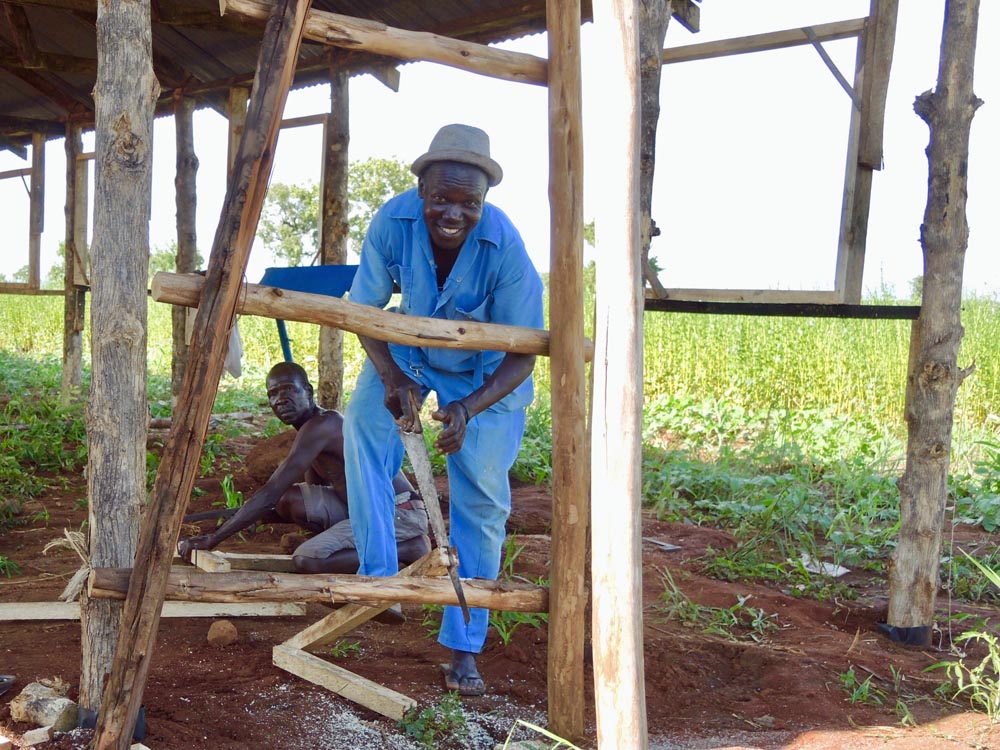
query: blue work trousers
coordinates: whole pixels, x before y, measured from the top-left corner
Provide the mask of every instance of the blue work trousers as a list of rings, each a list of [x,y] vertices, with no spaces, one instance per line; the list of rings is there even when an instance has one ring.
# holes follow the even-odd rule
[[[510,492],[508,472],[517,456],[525,425],[524,409],[494,411],[495,406],[471,419],[461,451],[447,458],[449,484],[450,542],[458,551],[460,577],[496,579],[500,567],[506,520],[510,512]],[[394,527],[394,492],[391,481],[403,463],[404,447],[392,416],[384,405],[384,386],[371,362],[367,359],[345,411],[345,463],[350,517],[360,560],[359,575],[390,576],[399,572]],[[446,606],[438,641],[448,648],[479,653],[485,642],[489,614],[487,609],[471,608],[471,622],[466,626],[460,607]],[[425,395],[432,389],[443,406],[474,391],[473,373],[448,373],[425,368],[418,372],[406,370],[407,375],[423,386]]]

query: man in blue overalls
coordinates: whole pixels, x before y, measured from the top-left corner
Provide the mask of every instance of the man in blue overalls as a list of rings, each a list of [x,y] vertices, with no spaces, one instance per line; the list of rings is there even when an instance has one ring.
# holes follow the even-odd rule
[[[350,515],[363,575],[389,576],[398,572],[393,527],[393,477],[402,464],[404,450],[398,431],[415,428],[419,416],[409,408],[408,395],[412,390],[419,404],[433,390],[439,407],[431,416],[444,424],[435,446],[447,457],[450,504],[450,541],[458,550],[460,577],[495,579],[498,575],[510,503],[509,470],[517,455],[524,429],[525,408],[532,400],[534,355],[405,346],[359,337],[368,356],[345,412],[345,457]],[[387,202],[371,221],[361,252],[360,266],[350,291],[350,301],[384,308],[397,284],[401,291],[400,314],[543,328],[542,285],[516,228],[502,211],[485,201],[488,189],[502,181],[502,168],[490,157],[488,134],[477,128],[455,124],[440,128],[427,152],[411,165],[419,185]],[[474,659],[485,643],[489,610],[473,608],[468,626],[458,607],[446,607],[438,642],[453,651],[445,685],[463,695],[481,695],[486,691]]]

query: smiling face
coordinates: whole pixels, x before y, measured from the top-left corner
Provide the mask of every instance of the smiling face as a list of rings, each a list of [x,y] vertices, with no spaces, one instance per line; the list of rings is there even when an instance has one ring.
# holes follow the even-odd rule
[[[423,200],[423,217],[435,249],[446,251],[456,251],[460,249],[469,235],[481,218],[488,185],[487,175],[477,167],[457,162],[434,162],[424,171],[418,182],[418,194]]]
[[[275,415],[285,424],[298,426],[305,422],[315,411],[312,388],[304,377],[295,369],[278,365],[268,375],[266,383],[268,402]]]

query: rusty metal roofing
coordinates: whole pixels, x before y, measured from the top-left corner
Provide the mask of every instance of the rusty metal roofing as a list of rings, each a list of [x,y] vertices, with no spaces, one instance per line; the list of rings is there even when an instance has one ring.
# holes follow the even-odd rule
[[[97,73],[96,0],[0,0],[4,11],[0,19],[0,148],[23,144],[33,131],[60,136],[69,121],[91,127],[94,118],[92,93]],[[249,85],[253,77],[264,23],[228,15],[220,18],[218,0],[152,0],[153,66],[161,86],[160,111],[168,111],[173,91],[181,89],[198,100],[198,105],[222,109],[230,85]],[[497,42],[545,30],[545,0],[314,0],[312,8],[374,21],[405,30],[430,32],[483,43]],[[343,51],[304,39],[301,48],[294,87],[305,86],[326,79],[332,60],[356,72],[399,61],[367,54]]]

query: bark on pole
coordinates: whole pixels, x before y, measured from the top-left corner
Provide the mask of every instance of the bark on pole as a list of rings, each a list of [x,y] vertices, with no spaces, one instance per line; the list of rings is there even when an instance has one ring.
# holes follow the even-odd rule
[[[906,396],[908,435],[906,466],[900,481],[901,525],[898,544],[891,561],[888,624],[897,628],[924,628],[929,642],[939,570],[952,434],[954,404],[958,387],[969,371],[959,369],[957,361],[963,330],[960,317],[964,259],[969,235],[966,214],[969,140],[973,115],[982,102],[973,94],[973,74],[980,0],[947,0],[936,90],[921,94],[913,105],[918,115],[928,123],[930,131],[928,200],[921,229],[924,266],[922,311],[914,327]]]
[[[40,289],[40,261],[41,237],[44,227],[45,154],[45,136],[41,133],[32,133],[32,170],[30,186],[28,287],[32,289]]]
[[[331,111],[324,128],[324,154],[320,214],[320,264],[345,264],[347,259],[349,201],[347,196],[349,161],[349,77],[346,71],[331,66],[330,79]],[[343,401],[343,330],[323,325],[319,330],[317,402],[324,408],[341,410]]]
[[[96,750],[128,750],[151,661],[165,591],[183,515],[199,465],[199,459],[222,369],[240,286],[266,192],[276,140],[286,97],[294,72],[308,0],[278,2],[264,32],[247,123],[235,162],[213,245],[180,400],[145,515],[125,605],[114,664],[104,690],[94,742]],[[124,74],[135,76],[136,66],[117,66]],[[145,430],[140,445],[145,458]],[[140,497],[144,493],[134,492],[123,497]],[[145,470],[136,472],[141,481]]]
[[[95,86],[95,157],[94,232],[91,272],[92,304],[91,321],[92,379],[87,417],[90,560],[93,565],[128,565],[133,558],[143,501],[146,496],[146,438],[148,419],[146,367],[147,321],[147,289],[151,196],[153,116],[160,89],[152,66],[149,4],[111,0],[97,6],[98,75]],[[84,597],[81,602],[82,644],[81,706],[98,709],[104,678],[112,663],[122,606]]]
[[[189,273],[196,270],[197,241],[196,222],[197,197],[196,190],[196,177],[199,164],[194,148],[193,115],[196,100],[184,96],[179,89],[174,96],[174,110],[176,145],[175,195],[177,240],[175,265],[177,273]],[[181,306],[173,306],[172,311],[172,353],[171,388],[172,400],[175,404],[181,390],[184,368],[187,359],[186,328],[187,310]]]
[[[82,345],[85,314],[85,292],[77,288],[75,281],[78,252],[77,238],[80,233],[76,223],[80,214],[77,208],[78,201],[86,202],[86,192],[81,195],[78,189],[77,170],[80,166],[77,157],[82,148],[79,126],[67,125],[65,141],[66,183],[64,261],[64,328],[61,393],[61,404],[67,406],[82,385]]]
[[[661,62],[665,37],[672,11],[672,0],[640,0],[637,7],[639,14],[639,50],[641,74],[640,84],[641,102],[639,183],[639,215],[643,274],[657,298],[665,298],[666,292],[649,262],[649,253],[653,232],[653,223],[651,206],[655,168],[656,135],[660,108],[660,86],[662,67]]]
[[[578,0],[547,0],[549,55],[549,195],[551,222],[550,304],[553,443],[552,449],[553,475],[551,621],[558,625],[550,629],[548,656],[548,687],[549,727],[559,736],[576,741],[585,731],[584,645],[586,633],[587,575],[587,535],[589,516],[589,475],[586,469],[589,446],[586,429],[585,366],[583,344],[583,156],[580,9]]]
[[[597,95],[607,116],[595,136],[602,145],[598,167],[603,191],[598,200],[600,210],[596,218],[597,250],[597,283],[592,434],[592,549],[594,678],[598,745],[602,750],[644,748],[648,745],[644,682],[642,626],[641,495],[642,332],[643,297],[639,219],[639,61],[637,35],[636,0],[602,0],[594,3],[595,41],[605,67]]]

